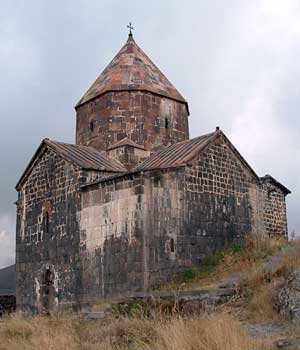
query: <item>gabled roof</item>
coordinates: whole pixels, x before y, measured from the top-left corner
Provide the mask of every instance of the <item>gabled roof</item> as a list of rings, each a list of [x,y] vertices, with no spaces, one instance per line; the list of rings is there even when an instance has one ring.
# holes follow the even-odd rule
[[[272,183],[283,191],[285,195],[290,194],[291,192],[288,188],[283,185],[273,177],[271,175],[267,174],[259,179],[263,182],[270,182]]]
[[[208,145],[219,137],[222,136],[227,145],[231,150],[239,159],[248,170],[259,180],[259,178],[255,172],[251,167],[241,155],[222,131],[217,128],[215,132],[207,134],[188,140],[187,140],[170,145],[159,151],[154,153],[135,168],[134,170],[146,171],[147,170],[170,168],[175,167],[184,166],[190,161],[198,154],[205,149]]]
[[[124,138],[118,142],[109,147],[107,150],[112,150],[120,147],[127,146],[133,147],[136,148],[143,150],[147,150],[143,146],[136,143],[127,137]]]
[[[186,166],[199,154],[205,150],[207,146],[208,146],[216,140],[221,137],[224,142],[231,151],[249,172],[257,180],[258,184],[261,180],[252,168],[233,145],[223,132],[217,127],[215,132],[206,134],[192,139],[179,142],[166,147],[165,148],[154,153],[130,171],[125,172],[104,177],[88,184],[85,184],[81,187],[87,187],[98,183],[107,181],[129,175],[131,174],[140,173],[144,171],[167,169]]]
[[[175,167],[183,165],[196,153],[204,146],[214,137],[215,133],[209,133],[192,139],[179,142],[166,147],[165,148],[154,153],[135,168],[135,170],[145,170],[167,168],[171,167]]]
[[[29,164],[25,170],[16,187],[17,191],[28,176],[32,170],[34,165],[36,161],[43,152],[48,147],[51,149],[64,159],[69,162],[83,169],[90,170],[113,172],[118,173],[127,171],[125,167],[119,162],[117,160],[108,158],[104,153],[99,152],[94,149],[90,147],[54,141],[48,139],[44,139],[35,153]]]
[[[186,100],[182,96],[165,76],[135,42],[131,34],[126,43],[117,54],[92,85],[77,104],[76,108],[85,103],[109,91],[129,91],[133,90],[148,91],[158,95],[164,96],[187,104]]]
[[[146,171],[167,169],[186,166],[191,161],[208,146],[218,138],[222,137],[224,141],[229,148],[245,167],[259,183],[260,179],[251,167],[242,156],[222,131],[217,128],[215,132],[206,134],[192,139],[179,142],[166,147],[165,148],[154,153],[137,166],[131,170],[123,173],[111,175],[97,180],[91,183],[82,185],[83,188],[99,183],[122,177],[128,175]]]

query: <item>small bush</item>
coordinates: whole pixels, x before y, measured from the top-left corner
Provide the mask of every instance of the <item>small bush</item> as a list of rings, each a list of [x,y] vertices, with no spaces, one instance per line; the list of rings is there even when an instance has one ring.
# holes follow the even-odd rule
[[[196,277],[197,273],[197,269],[196,268],[192,268],[187,270],[183,273],[182,278],[179,277],[179,281],[180,279],[184,282],[187,282],[192,280]]]
[[[202,264],[204,269],[208,271],[210,271],[216,267],[221,263],[224,261],[225,256],[225,252],[221,251],[219,252],[217,252],[211,255],[209,255],[205,258],[203,260]]]

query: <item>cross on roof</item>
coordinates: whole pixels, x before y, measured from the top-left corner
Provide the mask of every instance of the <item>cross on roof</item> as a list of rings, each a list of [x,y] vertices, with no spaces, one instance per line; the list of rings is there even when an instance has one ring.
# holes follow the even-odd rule
[[[132,36],[132,30],[134,30],[134,27],[133,27],[131,22],[130,21],[128,26],[127,24],[127,28],[129,28],[129,36]]]

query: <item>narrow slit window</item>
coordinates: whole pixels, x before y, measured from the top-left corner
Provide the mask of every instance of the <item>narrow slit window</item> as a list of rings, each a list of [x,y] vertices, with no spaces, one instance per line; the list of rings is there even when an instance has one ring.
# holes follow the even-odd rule
[[[175,243],[173,238],[171,238],[170,244],[171,252],[174,253],[175,251]]]
[[[94,122],[95,121],[91,121],[90,124],[90,128],[91,132],[93,132],[95,127]]]
[[[165,118],[165,129],[168,129],[169,127],[169,123],[168,118]]]
[[[48,233],[49,231],[49,215],[47,211],[44,216],[44,233]]]
[[[45,272],[44,283],[47,285],[51,285],[52,281],[52,274],[50,269],[47,269]]]

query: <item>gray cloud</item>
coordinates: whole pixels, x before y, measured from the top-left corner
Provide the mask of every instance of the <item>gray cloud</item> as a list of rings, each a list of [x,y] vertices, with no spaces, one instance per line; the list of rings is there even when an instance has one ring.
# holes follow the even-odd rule
[[[289,227],[300,233],[300,218],[297,212],[297,199],[300,194],[300,182],[297,174],[300,170],[298,151],[300,147],[299,88],[300,69],[298,64],[300,56],[300,9],[298,0],[262,0],[246,1],[230,0],[221,3],[215,0],[190,1],[185,3],[177,0],[153,1],[146,6],[143,2],[134,0],[130,1],[55,1],[50,2],[3,0],[1,4],[0,23],[0,100],[1,104],[0,153],[0,267],[12,262],[14,251],[14,208],[12,204],[16,197],[14,186],[39,143],[45,137],[74,143],[75,123],[75,112],[73,107],[81,96],[126,40],[126,24],[131,20],[136,28],[134,36],[137,42],[169,78],[189,102],[191,112],[190,121],[191,137],[213,130],[219,124],[259,175],[271,173],[294,192],[288,199]]]

